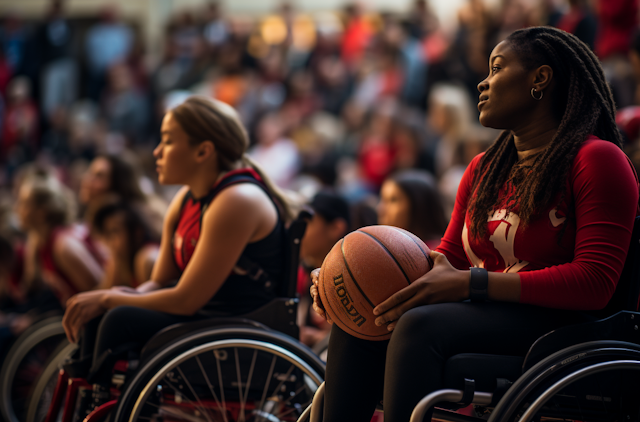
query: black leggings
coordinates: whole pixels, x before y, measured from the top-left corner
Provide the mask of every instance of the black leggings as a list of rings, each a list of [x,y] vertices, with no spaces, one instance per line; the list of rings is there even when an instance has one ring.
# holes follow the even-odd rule
[[[481,353],[503,355],[524,356],[535,340],[542,335],[561,326],[588,321],[588,317],[579,312],[549,309],[525,305],[505,303],[475,303],[464,302],[422,306],[411,310],[401,317],[389,341],[369,341],[356,338],[344,332],[334,324],[331,332],[326,373],[325,422],[350,421],[369,422],[377,404],[383,398],[385,422],[409,421],[412,410],[422,397],[442,387],[443,369],[448,358],[461,353]]]
[[[112,367],[108,364],[103,364],[102,359],[109,350],[116,351],[124,346],[129,345],[126,349],[130,351],[140,351],[147,341],[155,334],[164,328],[174,324],[193,321],[202,319],[202,316],[180,316],[128,306],[120,306],[110,310],[103,316],[94,319],[86,324],[80,343],[80,359],[92,358],[92,364],[90,372],[91,377],[90,382],[105,385],[109,385]]]

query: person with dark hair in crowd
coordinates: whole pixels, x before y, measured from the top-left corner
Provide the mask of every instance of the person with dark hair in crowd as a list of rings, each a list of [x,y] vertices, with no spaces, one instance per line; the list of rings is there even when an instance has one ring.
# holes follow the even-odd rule
[[[443,203],[435,179],[429,172],[417,170],[405,170],[394,174],[385,180],[380,191],[380,201],[377,209],[378,215],[378,223],[402,228],[411,232],[421,239],[432,249],[438,246],[447,226],[447,219],[445,215]]]
[[[301,241],[300,256],[302,263],[299,273],[298,282],[298,291],[301,297],[299,309],[300,325],[300,338],[303,343],[312,346],[328,334],[330,327],[326,322],[311,310],[311,298],[307,293],[311,284],[309,273],[312,269],[321,266],[324,259],[336,242],[342,238],[349,232],[350,224],[350,207],[346,200],[339,195],[331,192],[319,192],[312,199],[309,205],[313,211],[313,215],[307,226],[304,236]]]
[[[79,355],[67,368],[94,384],[92,393],[84,397],[80,412],[83,416],[95,406],[108,401],[112,369],[103,355],[114,357],[115,351],[133,343],[139,349],[156,333],[169,325],[210,317],[242,314],[257,309],[276,297],[278,283],[284,278],[285,221],[293,215],[287,199],[245,153],[249,144],[247,133],[234,109],[220,101],[194,96],[166,113],[161,127],[162,139],[154,151],[160,183],[185,185],[174,198],[165,217],[159,255],[149,280],[139,285],[135,291],[119,288],[89,292],[74,296],[68,301],[63,323],[67,336],[72,343],[80,340]]]
[[[532,27],[514,32],[495,47],[489,58],[489,75],[478,84],[480,124],[504,130],[490,148],[472,161],[462,178],[452,218],[439,247],[430,254],[435,264],[430,271],[374,308],[375,324],[394,332],[389,341],[372,342],[354,337],[333,325],[329,342],[324,415],[324,421],[369,421],[377,403],[384,398],[385,422],[407,421],[420,398],[443,387],[443,368],[448,358],[459,353],[501,354],[523,356],[538,337],[559,327],[591,319],[590,312],[604,309],[611,298],[623,268],[638,207],[639,183],[631,163],[621,150],[621,136],[615,124],[615,106],[601,66],[589,47],[571,34],[549,27]],[[312,272],[314,309],[325,316],[317,290],[318,271]]]
[[[79,200],[84,209],[84,219],[90,229],[94,229],[91,224],[94,219],[95,212],[105,204],[120,201],[131,204],[136,204],[145,217],[152,230],[159,232],[163,223],[161,214],[148,206],[146,196],[141,189],[137,172],[134,166],[128,161],[118,156],[110,154],[96,156],[83,176],[78,196]]]
[[[159,234],[150,228],[144,217],[134,204],[130,204],[123,202],[117,202],[104,205],[95,214],[93,224],[99,236],[104,242],[109,250],[109,258],[105,265],[105,275],[98,288],[105,289],[116,286],[135,287],[150,278],[153,266],[158,256],[159,248]]]

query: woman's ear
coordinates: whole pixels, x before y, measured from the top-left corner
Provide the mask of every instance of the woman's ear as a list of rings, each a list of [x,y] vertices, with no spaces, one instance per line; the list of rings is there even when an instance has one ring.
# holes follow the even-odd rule
[[[202,141],[197,147],[196,152],[196,161],[201,162],[208,160],[211,156],[215,154],[216,152],[215,146],[212,141]]]
[[[534,76],[533,87],[538,91],[542,91],[547,88],[548,88],[551,83],[553,79],[553,70],[550,66],[546,65],[542,65],[536,69]]]

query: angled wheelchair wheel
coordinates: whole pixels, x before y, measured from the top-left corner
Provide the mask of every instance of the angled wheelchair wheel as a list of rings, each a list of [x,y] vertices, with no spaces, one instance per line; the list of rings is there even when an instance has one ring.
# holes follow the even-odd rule
[[[54,316],[42,320],[33,325],[19,336],[5,358],[0,373],[0,408],[5,422],[16,422],[25,420],[28,401],[32,393],[32,387],[44,369],[46,363],[61,342],[65,340],[65,334],[61,322],[62,316]]]
[[[61,364],[71,357],[77,348],[77,345],[69,342],[65,340],[59,344],[58,348],[55,350],[35,384],[29,402],[25,420],[28,422],[43,422],[47,415],[53,396],[58,379],[58,376]]]
[[[284,422],[297,420],[304,409],[311,401],[314,393],[324,378],[324,365],[313,352],[293,339],[280,333],[252,328],[229,327],[194,333],[179,339],[150,358],[130,381],[111,420],[115,421],[182,420],[221,421],[227,422],[246,421]]]
[[[564,349],[539,362],[517,380],[500,401],[491,414],[489,422],[518,421],[524,416],[535,420],[624,421],[638,420],[640,408],[637,398],[640,394],[640,372],[627,370],[614,362],[637,362],[640,366],[640,345],[616,341],[599,341],[584,343]],[[532,416],[528,408],[535,403],[538,410]],[[563,388],[559,389],[552,387],[563,380]],[[544,406],[537,406],[540,397],[544,398]],[[578,378],[579,373],[583,374]]]

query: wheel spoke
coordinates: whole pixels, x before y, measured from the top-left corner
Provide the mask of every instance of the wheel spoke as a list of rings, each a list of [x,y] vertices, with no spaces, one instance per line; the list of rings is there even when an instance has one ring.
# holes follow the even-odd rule
[[[262,409],[264,405],[268,388],[270,384],[271,378],[272,377],[277,357],[274,354],[272,361],[268,375],[266,381],[264,388],[263,393],[260,404],[259,409]]]
[[[244,405],[246,405],[249,391],[255,366],[257,355],[258,350],[254,350],[254,351],[251,364],[249,371],[247,383],[245,390],[243,401]]]
[[[198,403],[198,408],[204,415],[208,422],[212,422],[208,415],[208,412],[202,403],[199,397],[195,391],[191,384],[185,376],[179,365],[175,368],[177,369]]]
[[[278,413],[277,415],[274,415],[278,418],[280,418],[288,415],[297,409],[295,407],[291,407],[290,409],[285,412]],[[301,404],[301,409],[305,409],[306,408],[311,404],[312,400],[310,400],[303,404]]]
[[[280,388],[288,378],[295,366],[296,365],[291,365],[289,369],[286,374],[282,377],[282,379],[278,385],[277,385],[272,394],[272,396],[275,396]]]
[[[238,422],[245,422],[245,404],[243,400],[242,384],[241,380],[241,376],[240,363],[238,353],[238,349],[234,348],[235,363],[236,369],[238,387],[240,406],[241,404],[240,412],[238,418]]]
[[[215,392],[207,374],[199,358],[200,357],[196,355],[196,359],[202,373],[203,374],[212,395],[218,407],[218,408],[222,408],[221,404],[216,393]],[[224,422],[228,422],[226,414],[226,412],[223,412],[222,417],[223,415]]]
[[[218,372],[218,376],[219,386],[221,393],[221,397],[222,409],[225,421],[227,420],[226,415],[226,404],[224,391],[222,378],[222,374],[220,364],[220,360],[216,354],[213,350],[214,358],[215,358]]]
[[[200,422],[199,418],[192,416],[184,412],[179,409],[170,407],[162,407],[154,403],[146,403],[152,406],[157,408],[160,412],[165,412],[173,416],[186,419],[186,420],[196,422]],[[141,419],[143,417],[138,416],[138,419]],[[148,418],[151,419],[153,418]]]

